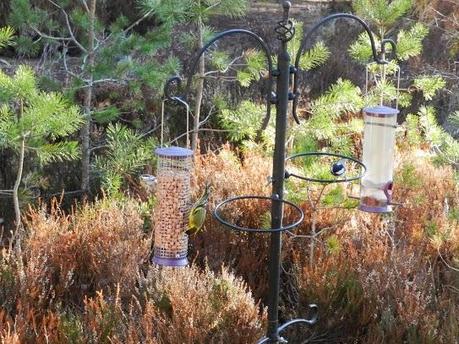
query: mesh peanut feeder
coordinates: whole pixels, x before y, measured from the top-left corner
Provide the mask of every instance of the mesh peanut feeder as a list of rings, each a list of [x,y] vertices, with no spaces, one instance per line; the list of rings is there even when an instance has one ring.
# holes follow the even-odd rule
[[[188,227],[188,215],[191,205],[191,183],[192,161],[192,151],[188,149],[177,147],[169,147],[165,148],[159,148],[154,152],[158,155],[157,184],[157,191],[158,203],[155,214],[154,256],[153,261],[154,263],[165,266],[184,266],[188,264],[187,256],[188,246],[188,237],[185,233]]]

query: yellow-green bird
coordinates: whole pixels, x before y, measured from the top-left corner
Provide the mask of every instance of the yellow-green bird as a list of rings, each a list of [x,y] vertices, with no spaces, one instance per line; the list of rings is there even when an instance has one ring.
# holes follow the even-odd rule
[[[198,233],[202,228],[205,221],[207,211],[206,209],[208,201],[210,186],[209,184],[206,184],[205,189],[203,193],[200,198],[196,201],[191,210],[189,214],[188,222],[188,229],[186,232],[186,234],[190,235]]]

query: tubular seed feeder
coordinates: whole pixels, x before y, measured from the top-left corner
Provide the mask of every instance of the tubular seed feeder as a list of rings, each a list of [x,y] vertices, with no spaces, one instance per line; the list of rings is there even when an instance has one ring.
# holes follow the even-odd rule
[[[392,211],[393,166],[394,162],[395,131],[397,127],[397,117],[399,110],[384,106],[377,106],[364,109],[364,123],[363,156],[362,160],[367,169],[366,173],[361,179],[360,202],[359,210],[370,212],[383,213]]]
[[[159,201],[157,206],[155,222],[154,249],[153,263],[165,266],[180,267],[188,264],[187,254],[188,252],[188,236],[184,233],[188,228],[188,216],[191,206],[191,175],[193,163],[192,159],[193,153],[191,150],[179,147],[167,147],[165,148],[159,148],[154,152],[158,155],[157,174],[157,196]]]
[[[381,40],[381,51],[378,55],[374,38],[368,25],[360,18],[351,14],[341,13],[331,15],[324,18],[311,28],[304,36],[293,65],[288,50],[288,43],[295,35],[294,23],[289,16],[291,5],[290,1],[283,1],[282,5],[284,10],[283,18],[278,22],[275,31],[277,38],[281,43],[277,58],[277,68],[274,68],[271,50],[262,38],[251,31],[243,29],[231,29],[218,34],[207,43],[198,53],[191,66],[183,96],[172,96],[171,91],[172,84],[176,83],[180,86],[182,79],[176,76],[168,80],[165,89],[165,94],[169,100],[174,100],[189,107],[186,100],[192,84],[192,77],[203,54],[214,46],[217,41],[230,36],[240,35],[255,41],[264,54],[268,65],[268,86],[266,92],[267,114],[262,126],[264,130],[269,122],[272,104],[276,108],[275,144],[273,158],[273,174],[270,178],[273,193],[269,196],[246,195],[228,199],[217,205],[213,214],[217,220],[231,230],[271,235],[269,266],[268,324],[266,336],[259,340],[258,344],[275,344],[288,342],[280,334],[293,325],[314,325],[317,320],[317,305],[308,306],[313,315],[308,319],[296,319],[288,321],[282,325],[279,324],[279,303],[282,239],[282,232],[295,228],[303,221],[304,213],[298,206],[284,199],[284,183],[286,178],[293,177],[320,183],[348,182],[352,180],[361,179],[367,169],[375,172],[369,175],[368,181],[375,181],[376,185],[363,183],[363,194],[384,202],[378,203],[382,208],[390,205],[390,197],[380,198],[382,187],[379,183],[385,183],[386,193],[390,195],[389,183],[392,179],[393,128],[396,120],[396,112],[383,108],[370,108],[365,110],[366,122],[375,124],[368,124],[365,131],[366,149],[365,159],[369,166],[353,158],[331,153],[317,152],[301,153],[291,157],[286,157],[286,134],[290,102],[293,101],[292,114],[295,121],[300,123],[296,113],[300,96],[299,89],[299,79],[300,59],[304,52],[308,41],[315,32],[324,24],[337,19],[351,19],[361,25],[369,36],[373,59],[378,64],[383,65],[389,63],[385,58],[385,45],[390,44],[394,55],[396,47],[392,40],[387,39]],[[232,203],[240,200],[256,202],[267,201],[271,203],[271,228],[267,229],[241,227],[223,219],[223,209]],[[296,158],[310,156],[341,159],[332,166],[329,179],[317,179],[300,176],[287,172],[285,168],[286,161]],[[351,163],[360,168],[361,173],[351,178],[345,174],[346,163]],[[291,223],[284,223],[284,210],[288,206],[296,217]],[[377,155],[383,153],[381,161]],[[275,84],[277,92],[272,92]],[[158,188],[161,182],[158,175]],[[362,203],[369,201],[366,197]],[[293,80],[293,89],[290,88]]]

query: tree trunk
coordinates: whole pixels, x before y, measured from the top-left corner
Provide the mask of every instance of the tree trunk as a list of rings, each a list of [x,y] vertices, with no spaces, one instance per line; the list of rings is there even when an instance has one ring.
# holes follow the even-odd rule
[[[192,138],[191,143],[191,149],[195,152],[197,148],[198,140],[198,135],[200,119],[201,107],[203,95],[204,85],[205,61],[205,54],[203,54],[199,62],[198,71],[198,77],[199,79],[197,85],[196,97],[196,101],[194,113],[193,126]],[[203,23],[200,17],[197,22],[198,46],[198,52],[203,48]]]
[[[21,215],[18,192],[22,179],[24,163],[25,153],[25,138],[23,135],[21,142],[20,150],[19,163],[17,175],[13,190],[13,197],[14,207],[16,219],[16,234],[18,234],[22,226]]]
[[[91,0],[89,6],[89,15],[90,25],[88,35],[88,46],[87,50],[88,54],[87,77],[88,82],[85,89],[84,100],[84,108],[85,122],[81,130],[82,152],[82,173],[81,188],[86,194],[90,188],[90,138],[92,115],[91,113],[92,107],[93,87],[95,58],[95,28],[96,6],[97,0]]]

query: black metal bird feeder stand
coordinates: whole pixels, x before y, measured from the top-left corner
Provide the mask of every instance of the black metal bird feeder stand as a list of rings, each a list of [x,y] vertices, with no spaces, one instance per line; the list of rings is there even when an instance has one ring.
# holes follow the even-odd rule
[[[299,68],[300,58],[306,47],[306,43],[322,24],[338,19],[351,19],[360,24],[368,34],[371,45],[373,60],[380,65],[388,63],[384,58],[386,45],[390,44],[392,54],[395,55],[395,43],[388,39],[382,40],[380,53],[378,54],[374,38],[368,25],[361,19],[351,14],[344,13],[334,14],[324,18],[309,30],[303,38],[300,48],[296,55],[296,60],[292,62],[287,47],[288,43],[295,35],[294,23],[289,16],[291,5],[290,1],[283,1],[283,19],[276,24],[275,32],[280,43],[280,49],[277,55],[277,69],[273,68],[271,51],[263,39],[253,32],[242,29],[234,29],[222,32],[214,37],[197,55],[193,62],[183,95],[174,97],[171,90],[172,84],[176,84],[180,87],[181,77],[173,77],[166,82],[165,93],[168,99],[184,103],[191,88],[192,77],[203,54],[219,40],[232,35],[244,35],[255,41],[263,51],[268,62],[269,81],[266,93],[267,115],[261,128],[265,129],[268,123],[272,105],[276,105],[275,136],[275,143],[273,159],[272,186],[272,197],[260,196],[242,196],[229,199],[217,205],[214,215],[218,221],[233,230],[270,234],[269,279],[268,318],[267,334],[256,343],[261,344],[267,343],[271,344],[288,342],[280,335],[287,328],[294,325],[313,325],[317,320],[318,314],[317,305],[310,305],[311,319],[295,319],[280,325],[278,316],[279,304],[282,239],[282,232],[297,226],[302,222],[304,215],[301,209],[292,203],[284,200],[284,182],[290,175],[285,168],[286,161],[295,157],[286,158],[286,136],[288,121],[289,104],[293,101],[292,114],[295,121],[299,123],[297,112],[299,97]],[[228,222],[222,217],[222,210],[227,204],[242,199],[263,199],[271,201],[271,229],[244,228]],[[343,157],[357,163],[362,169],[363,173],[352,179],[320,180],[298,177],[302,179],[326,183],[348,181],[361,178],[366,169],[365,165],[356,159]],[[283,222],[284,207],[291,207],[296,215],[296,220],[285,226]],[[327,153],[303,153],[299,155],[327,155]],[[276,92],[272,92],[276,78]],[[289,89],[293,82],[293,90]],[[342,157],[335,154],[329,156]]]

